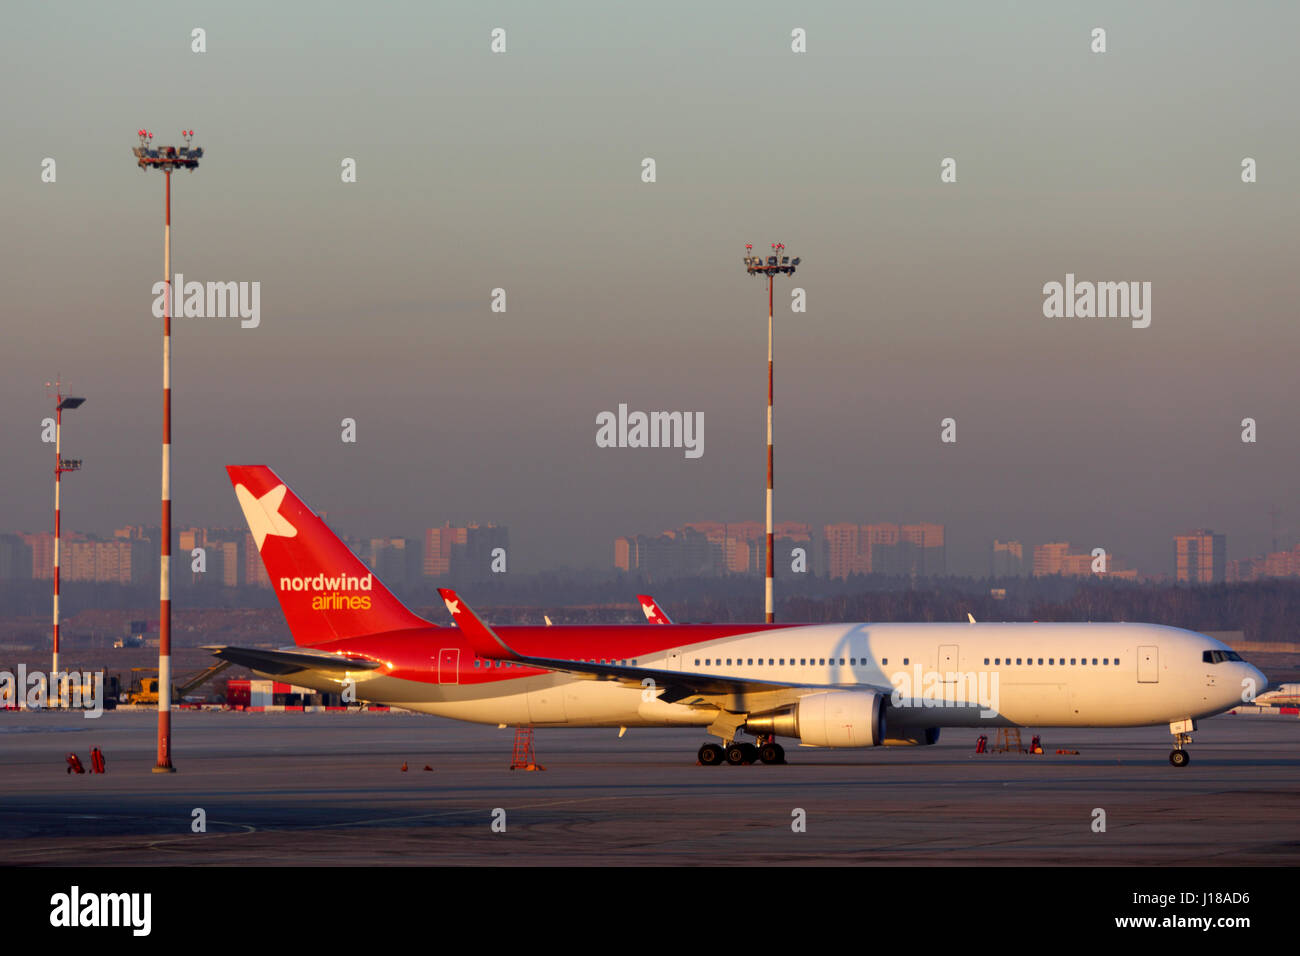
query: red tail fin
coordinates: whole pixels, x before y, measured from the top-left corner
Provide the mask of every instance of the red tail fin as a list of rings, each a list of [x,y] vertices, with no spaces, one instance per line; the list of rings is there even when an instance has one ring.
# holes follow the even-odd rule
[[[434,626],[408,610],[328,527],[266,466],[226,466],[233,487],[296,644],[310,646],[348,637],[402,629]]]

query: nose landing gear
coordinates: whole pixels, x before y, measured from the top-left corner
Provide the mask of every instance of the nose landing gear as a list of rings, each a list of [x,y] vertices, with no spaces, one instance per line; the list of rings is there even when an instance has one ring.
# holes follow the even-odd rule
[[[1175,737],[1174,747],[1169,758],[1171,765],[1181,768],[1187,766],[1190,761],[1190,756],[1184,747],[1192,741],[1192,733],[1197,729],[1195,721],[1190,718],[1170,722],[1170,731]]]

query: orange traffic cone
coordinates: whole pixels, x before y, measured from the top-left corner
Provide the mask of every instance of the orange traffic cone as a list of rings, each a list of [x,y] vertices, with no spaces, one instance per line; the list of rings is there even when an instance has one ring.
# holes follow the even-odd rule
[[[401,772],[407,772],[408,770],[408,766],[405,760],[401,766]]]

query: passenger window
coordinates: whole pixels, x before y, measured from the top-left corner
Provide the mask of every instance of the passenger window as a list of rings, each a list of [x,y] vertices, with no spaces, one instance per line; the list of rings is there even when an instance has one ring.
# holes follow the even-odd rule
[[[701,660],[697,659],[694,662],[694,666],[700,666],[700,661]]]
[[[1054,665],[1055,663],[1054,659],[1049,657],[1048,661],[1048,665]]]
[[[807,661],[805,660],[807,659],[800,659],[800,666],[806,666]]]
[[[1114,660],[1114,665],[1117,666],[1120,664],[1120,660],[1116,657]]]
[[[1104,658],[1102,662],[1104,666],[1109,666],[1109,660],[1108,658]]]
[[[1000,666],[1001,659],[996,657],[995,661],[995,665]]]
[[[768,666],[773,666],[774,664],[774,659],[768,659]]]
[[[888,665],[888,658],[883,658],[881,662],[881,666],[883,667]]]
[[[990,659],[985,657],[983,662],[985,666],[989,665],[990,663]]]
[[[904,666],[908,666],[910,662],[909,658],[905,657],[903,660],[903,664]]]
[[[1093,659],[1092,660],[1092,665],[1095,666],[1097,665],[1097,659],[1095,658]]]
[[[752,666],[754,662],[754,659],[748,659],[748,666]]]
[[[1073,658],[1070,659],[1070,664],[1072,665],[1076,665],[1077,661]]]
[[[728,666],[732,666],[732,659],[726,659],[726,665]]]
[[[1019,665],[1022,663],[1022,658],[1017,658],[1016,660],[1016,664]]]

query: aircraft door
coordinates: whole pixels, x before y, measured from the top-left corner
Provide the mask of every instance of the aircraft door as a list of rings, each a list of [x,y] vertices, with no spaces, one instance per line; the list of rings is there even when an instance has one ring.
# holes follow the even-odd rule
[[[454,684],[459,683],[459,666],[460,648],[445,648],[440,650],[438,657],[438,682],[442,684]]]
[[[673,650],[668,653],[666,667],[667,670],[678,671],[682,671],[681,653],[677,650]]]
[[[1158,646],[1140,646],[1137,650],[1138,659],[1137,672],[1137,681],[1147,683],[1158,682],[1159,673]]]
[[[937,670],[941,681],[946,683],[958,680],[959,660],[959,645],[940,645],[938,653],[938,663]]]

